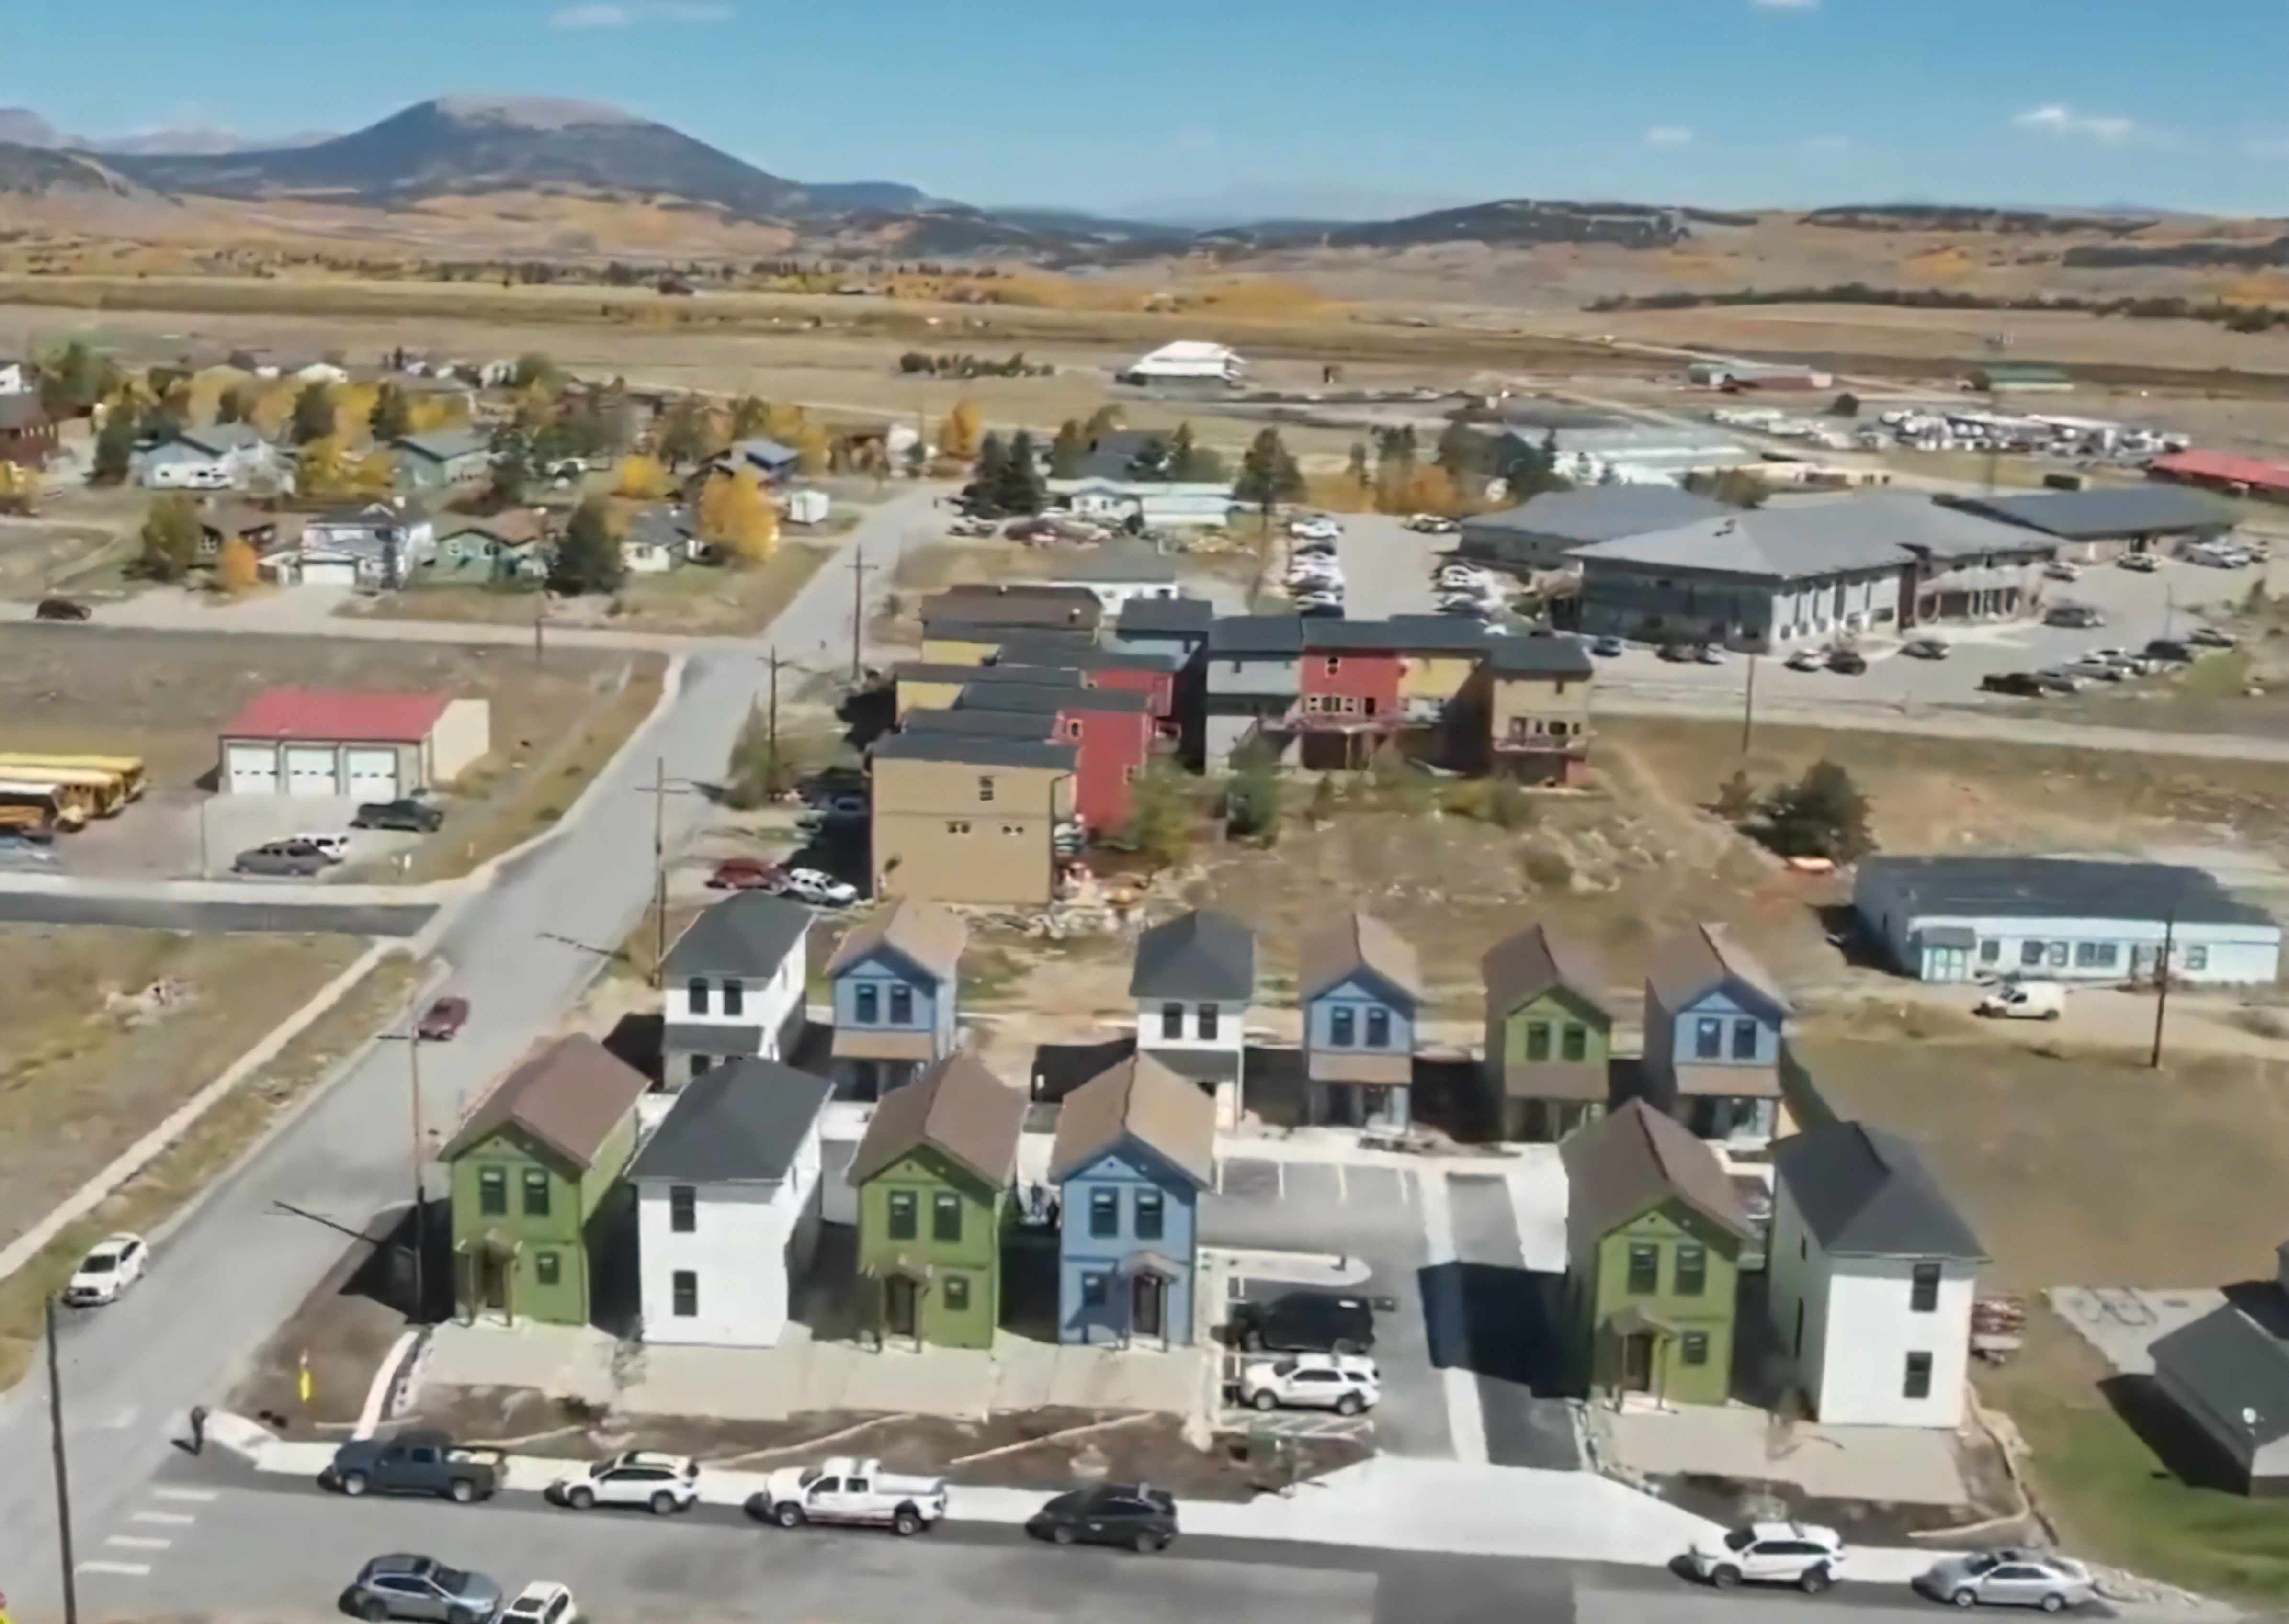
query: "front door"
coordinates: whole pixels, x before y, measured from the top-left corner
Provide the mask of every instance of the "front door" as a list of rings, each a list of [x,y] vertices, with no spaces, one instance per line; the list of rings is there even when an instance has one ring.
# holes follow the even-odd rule
[[[1164,1321],[1166,1284],[1152,1275],[1140,1273],[1133,1278],[1131,1326],[1133,1336],[1157,1340],[1165,1334]]]
[[[508,1308],[508,1262],[498,1254],[487,1251],[477,1254],[475,1264],[478,1279],[478,1309],[483,1312],[506,1315]]]
[[[1624,1392],[1645,1393],[1652,1391],[1655,1337],[1650,1332],[1639,1332],[1625,1336],[1622,1342],[1621,1387]]]
[[[918,1336],[918,1289],[914,1281],[903,1276],[892,1276],[886,1282],[886,1322],[889,1334],[904,1337]]]

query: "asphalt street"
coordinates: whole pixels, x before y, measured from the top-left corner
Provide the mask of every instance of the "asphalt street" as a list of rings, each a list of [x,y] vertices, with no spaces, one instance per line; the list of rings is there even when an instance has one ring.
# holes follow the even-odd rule
[[[1567,1373],[1553,1356],[1571,1342],[1561,1325],[1563,1276],[1527,1270],[1513,1204],[1502,1177],[1445,1174],[1456,1239],[1456,1262],[1433,1270],[1425,1285],[1425,1298],[1440,1306],[1432,1318],[1432,1357],[1440,1368],[1460,1367],[1472,1373],[1478,1387],[1488,1462],[1501,1466],[1577,1470],[1583,1464],[1570,1410],[1562,1397]]]
[[[208,934],[248,933],[343,934],[397,939],[417,935],[436,914],[436,906],[275,902],[183,902],[161,897],[0,891],[0,922],[61,925],[101,925]]]
[[[340,1256],[338,1233],[278,1210],[280,1201],[355,1226],[411,1195],[416,1161],[405,1045],[381,1042],[366,1049],[280,1134],[218,1184],[156,1250],[151,1275],[124,1302],[69,1325],[61,1345],[76,1515],[93,1525],[124,1524],[195,1405],[220,1403],[264,1340]],[[549,842],[498,872],[491,887],[458,909],[439,949],[453,972],[445,987],[471,999],[472,1019],[459,1039],[423,1055],[420,1112],[433,1146],[471,1102],[568,1012],[600,964],[640,918],[650,889],[656,762],[674,779],[714,780],[763,679],[765,650],[848,648],[853,611],[849,573],[832,566],[816,576],[763,640],[689,662],[680,693],[598,779]],[[20,1463],[0,1484],[0,1583],[19,1621],[58,1616],[52,1491],[46,1472],[46,1384],[28,1380],[0,1402],[0,1457]],[[915,541],[937,535],[924,491],[879,508],[852,539],[886,566]],[[669,796],[664,816],[672,843],[706,817],[707,803],[697,796]],[[233,1558],[244,1565],[276,1546],[264,1538]]]

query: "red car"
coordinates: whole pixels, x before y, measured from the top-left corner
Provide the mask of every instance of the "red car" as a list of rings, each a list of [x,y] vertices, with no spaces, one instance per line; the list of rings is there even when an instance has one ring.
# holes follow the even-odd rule
[[[706,883],[710,888],[731,890],[772,889],[784,881],[785,871],[779,864],[758,857],[732,857],[721,862]]]
[[[465,1025],[470,1012],[468,1001],[461,997],[445,997],[437,999],[421,1017],[417,1028],[418,1039],[424,1041],[447,1041],[456,1037]]]

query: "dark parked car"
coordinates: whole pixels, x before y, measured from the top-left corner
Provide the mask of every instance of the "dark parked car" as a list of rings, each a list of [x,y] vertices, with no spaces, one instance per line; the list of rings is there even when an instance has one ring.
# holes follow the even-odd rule
[[[468,999],[456,996],[447,996],[435,1000],[419,1020],[417,1029],[417,1037],[423,1041],[449,1041],[458,1035],[467,1023],[470,1011]]]
[[[1829,653],[1825,661],[1828,670],[1842,674],[1854,675],[1863,674],[1867,669],[1867,660],[1854,649],[1840,649]]]
[[[458,1450],[443,1434],[416,1430],[393,1437],[351,1441],[342,1445],[319,1478],[322,1485],[356,1498],[368,1493],[431,1495],[466,1504],[491,1497],[498,1485],[494,1461],[475,1452]]]
[[[414,799],[402,799],[389,802],[361,804],[351,820],[352,828],[385,830],[423,833],[433,832],[441,826],[444,816],[442,809]]]
[[[2040,697],[2050,691],[2035,673],[2022,672],[1990,673],[1982,679],[1981,690],[2019,697]]]
[[[2185,641],[2167,639],[2154,639],[2146,645],[2143,651],[2144,657],[2150,659],[2181,664],[2190,663],[2197,657],[2195,649]]]
[[[1697,646],[1687,642],[1666,641],[1659,645],[1656,651],[1658,659],[1670,663],[1694,663],[1697,658]]]
[[[1373,1309],[1364,1298],[1298,1290],[1264,1302],[1244,1301],[1234,1305],[1228,1322],[1232,1342],[1248,1351],[1262,1351],[1360,1354],[1370,1350],[1374,1343]]]
[[[498,1612],[504,1597],[500,1585],[485,1575],[456,1569],[428,1556],[398,1554],[373,1557],[363,1566],[343,1599],[346,1611],[373,1624],[390,1620],[426,1620],[435,1624],[488,1624]]]
[[[281,877],[307,877],[322,873],[338,861],[331,855],[307,842],[275,841],[240,853],[233,864],[233,872],[247,875]]]
[[[1086,1543],[1126,1546],[1144,1554],[1165,1549],[1178,1532],[1176,1501],[1171,1493],[1148,1486],[1105,1484],[1054,1497],[1025,1524],[1028,1533],[1059,1545]]]
[[[35,618],[44,621],[74,623],[89,621],[92,611],[85,605],[68,599],[50,598],[39,601],[35,610]]]

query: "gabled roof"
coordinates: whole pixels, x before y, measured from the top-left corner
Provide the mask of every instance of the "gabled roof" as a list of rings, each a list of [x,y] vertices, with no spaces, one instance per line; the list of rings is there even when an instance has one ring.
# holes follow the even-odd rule
[[[1984,1262],[1987,1257],[1969,1227],[1940,1188],[1915,1146],[1894,1134],[1856,1122],[1837,1122],[1795,1135],[1774,1148],[1776,1182],[1791,1195],[1807,1228],[1830,1256],[1903,1257]]]
[[[452,701],[445,695],[318,690],[277,688],[259,693],[219,730],[224,738],[415,744],[426,739]]]
[[[1949,855],[1935,856],[1871,856],[1861,860],[1861,879],[1887,889],[1913,917],[1936,915],[1990,919],[2084,918],[2160,923],[2173,916],[2178,923],[2279,927],[2270,910],[2230,896],[2207,868],[2133,861],[2034,856]]]
[[[1531,633],[1487,638],[1484,659],[1487,669],[1497,676],[1559,678],[1590,677],[1594,665],[1584,644],[1576,638],[1562,634]]]
[[[1666,1011],[1673,1015],[1705,996],[1727,980],[1735,980],[1771,1004],[1779,1016],[1793,1014],[1791,1003],[1770,973],[1748,951],[1732,940],[1724,925],[1698,924],[1671,938],[1656,955],[1647,973],[1647,987]]]
[[[1002,653],[996,656],[996,663],[961,668],[969,673],[968,681],[982,684],[1006,683],[1078,689],[1087,686],[1086,674],[1079,665],[1034,664],[1009,660],[1006,643]],[[1030,649],[1041,647],[1030,637],[1025,640]]]
[[[623,546],[666,548],[671,552],[683,548],[698,533],[688,510],[670,505],[656,504],[641,508],[629,520],[623,533]]]
[[[911,706],[898,723],[901,732],[955,734],[1050,743],[1060,721],[1055,712],[1033,709],[948,708],[918,705]]]
[[[1552,991],[1564,990],[1573,994],[1611,1020],[1615,1013],[1604,966],[1583,942],[1537,922],[1488,948],[1481,961],[1488,1013],[1497,1019]]]
[[[1151,696],[1137,689],[1088,687],[1073,688],[1033,685],[1012,681],[989,681],[965,686],[956,702],[959,708],[1007,711],[1141,713],[1151,710]]]
[[[830,975],[838,975],[879,950],[887,950],[941,981],[953,978],[968,941],[967,924],[960,915],[939,903],[910,897],[900,901],[887,915],[855,928],[842,940],[827,969]]]
[[[542,516],[538,510],[518,507],[490,515],[449,515],[437,521],[437,535],[440,541],[467,534],[480,534],[508,546],[522,546],[538,540],[544,533]]]
[[[1023,1093],[1002,1083],[970,1055],[958,1054],[941,1060],[915,1081],[893,1089],[876,1107],[853,1157],[847,1179],[858,1187],[917,1149],[933,1148],[994,1189],[1007,1186],[1015,1175],[1022,1126],[1028,1103]]]
[[[1959,495],[1940,498],[1950,506],[2067,539],[2091,540],[2175,531],[2224,531],[2234,528],[2237,516],[2227,504],[2202,491],[2165,484],[2151,483],[2128,487],[2101,487],[2072,491],[2037,491],[1987,496]]]
[[[440,1157],[452,1159],[506,1127],[513,1127],[582,1172],[591,1169],[603,1143],[650,1089],[650,1079],[610,1053],[596,1039],[582,1034],[561,1039],[520,1064],[478,1102]]]
[[[446,461],[467,456],[490,453],[490,442],[486,436],[467,429],[449,429],[400,436],[391,442],[393,446],[439,462]]]
[[[1123,602],[1115,624],[1123,634],[1189,633],[1205,635],[1216,617],[1215,605],[1204,600],[1183,597],[1172,598],[1133,597]]]
[[[737,894],[710,905],[694,919],[669,950],[662,967],[663,977],[669,980],[691,975],[769,976],[793,953],[801,952],[813,918],[808,907],[789,899],[752,891]]]
[[[1678,1122],[1637,1098],[1615,1108],[1603,1120],[1564,1141],[1559,1148],[1568,1182],[1568,1230],[1576,1236],[1602,1236],[1672,1196],[1682,1200],[1714,1222],[1747,1240],[1753,1227],[1724,1166],[1712,1149]]]
[[[1384,922],[1355,909],[1312,930],[1299,953],[1298,999],[1307,1002],[1363,970],[1369,971],[1410,999],[1421,999],[1423,985],[1416,950]]]
[[[173,437],[174,442],[219,457],[231,450],[247,449],[265,443],[266,438],[256,426],[244,423],[232,423],[186,428],[178,431]]]
[[[1224,617],[1214,620],[1208,630],[1207,649],[1213,656],[1271,655],[1297,656],[1304,646],[1304,621],[1294,613]]]
[[[1474,650],[1493,641],[1481,622],[1464,617],[1437,615],[1398,615],[1381,619],[1314,618],[1303,623],[1303,645],[1307,650],[1360,649],[1397,653],[1416,650]]]
[[[1055,670],[1080,673],[1114,671],[1173,672],[1175,661],[1169,654],[1145,651],[1124,652],[1096,646],[1072,646],[1064,634],[1027,633],[1003,640],[988,669],[1004,671],[1019,667],[1037,672]]]
[[[1256,984],[1256,942],[1254,933],[1240,921],[1215,910],[1199,909],[1142,931],[1137,946],[1129,996],[1141,999],[1244,1001],[1253,999]]]
[[[713,1068],[685,1084],[667,1112],[630,1164],[626,1175],[630,1180],[663,1180],[681,1184],[784,1182],[833,1090],[831,1081],[770,1060],[745,1056]]]
[[[1067,1094],[1060,1106],[1049,1166],[1049,1181],[1057,1183],[1118,1144],[1124,1136],[1135,1139],[1201,1188],[1213,1182],[1216,1106],[1212,1095],[1148,1055],[1136,1054]]]
[[[1739,511],[1725,504],[1665,484],[1618,484],[1540,493],[1517,507],[1464,521],[1464,533],[1484,530],[1513,532],[1585,545],[1721,519]]]
[[[1076,767],[1076,746],[990,737],[971,737],[950,731],[927,730],[894,734],[875,742],[869,749],[870,760],[913,760],[1023,770],[1039,770],[1071,774]]]
[[[2198,1397],[2218,1422],[2247,1428],[2253,1447],[2261,1447],[2289,1437],[2289,1304],[2277,1286],[2227,1304],[2154,1341],[2150,1351],[2157,1371],[2165,1370]]]
[[[766,466],[776,467],[790,465],[800,460],[800,451],[765,436],[735,442],[715,459],[720,464],[729,463],[742,458]]]

